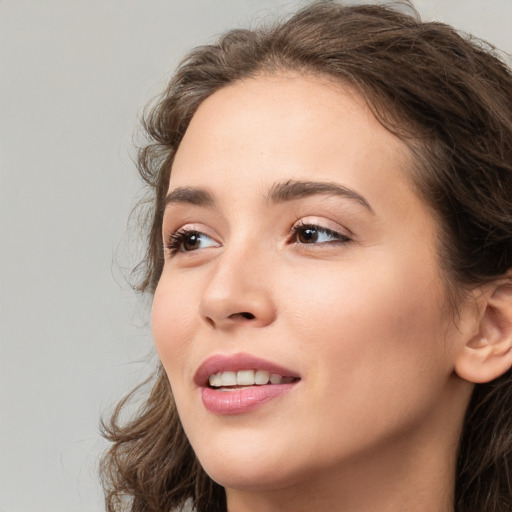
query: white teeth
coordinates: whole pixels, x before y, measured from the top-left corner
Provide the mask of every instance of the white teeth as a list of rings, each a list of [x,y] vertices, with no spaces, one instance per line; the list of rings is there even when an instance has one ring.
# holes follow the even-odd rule
[[[263,370],[243,370],[236,372],[232,371],[220,372],[210,375],[209,380],[210,386],[215,387],[246,386],[260,385],[273,384],[292,383],[295,379],[292,377],[286,377],[276,374],[270,374],[270,372]]]
[[[271,384],[280,384],[282,381],[282,376],[281,376],[277,374],[271,374],[270,376],[270,380]]]
[[[221,375],[223,375],[219,372],[220,373],[212,374],[209,378],[209,384],[213,387],[221,387],[222,385],[222,379]]]
[[[264,385],[268,383],[270,378],[270,373],[266,371],[262,370],[258,370],[255,374],[254,383],[257,385]]]
[[[244,370],[242,371],[238,371],[237,376],[237,384],[240,385],[254,385],[255,381],[255,372],[252,370]]]
[[[237,377],[236,373],[231,371],[226,371],[228,372],[222,372],[221,377],[222,382],[222,386],[233,386],[237,385]]]

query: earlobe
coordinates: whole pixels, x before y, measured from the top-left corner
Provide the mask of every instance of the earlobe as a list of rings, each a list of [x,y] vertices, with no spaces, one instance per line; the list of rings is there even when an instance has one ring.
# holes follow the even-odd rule
[[[459,377],[474,383],[483,383],[492,381],[508,371],[512,366],[512,282],[510,277],[494,283],[486,292],[477,334],[468,339],[458,355],[455,364],[455,370]]]

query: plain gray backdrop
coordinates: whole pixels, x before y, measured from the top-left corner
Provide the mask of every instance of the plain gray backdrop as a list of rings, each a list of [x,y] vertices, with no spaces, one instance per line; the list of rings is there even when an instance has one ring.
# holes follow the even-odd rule
[[[149,308],[131,292],[119,267],[131,265],[137,257],[136,231],[126,226],[129,213],[142,191],[132,162],[134,137],[143,105],[159,92],[184,53],[193,46],[210,41],[225,29],[284,14],[303,2],[279,0],[0,0],[0,457],[0,512],[84,512],[104,510],[97,475],[97,459],[105,445],[98,433],[99,419],[130,387],[145,377],[154,362],[148,323]],[[439,19],[493,42],[507,52],[512,52],[512,0],[419,0],[414,3],[426,19]]]

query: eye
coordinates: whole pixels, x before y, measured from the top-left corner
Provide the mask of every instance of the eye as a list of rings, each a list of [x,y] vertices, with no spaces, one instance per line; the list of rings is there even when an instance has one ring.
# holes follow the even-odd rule
[[[189,252],[210,247],[218,247],[220,244],[205,234],[199,231],[190,229],[181,229],[170,234],[165,247],[170,251],[171,256],[178,252]]]
[[[346,235],[325,227],[313,224],[298,223],[292,227],[292,242],[300,244],[343,244],[351,241],[351,239]]]

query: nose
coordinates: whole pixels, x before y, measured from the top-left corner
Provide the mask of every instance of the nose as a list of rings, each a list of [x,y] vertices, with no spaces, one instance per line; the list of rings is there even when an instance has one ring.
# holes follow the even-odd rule
[[[201,297],[199,310],[202,319],[215,329],[229,329],[242,325],[254,327],[264,327],[272,323],[276,316],[275,304],[272,296],[271,275],[268,258],[261,252],[225,248],[223,253],[212,263],[212,270]]]

